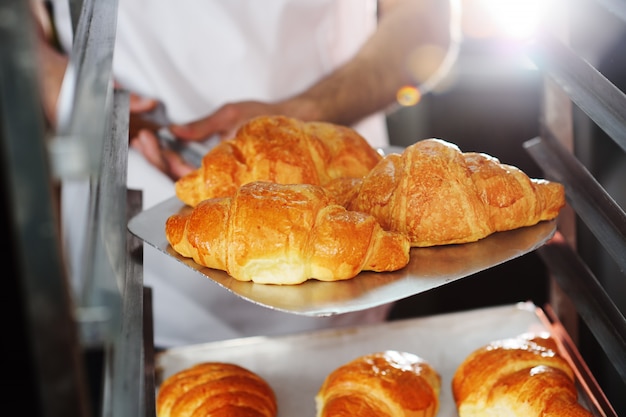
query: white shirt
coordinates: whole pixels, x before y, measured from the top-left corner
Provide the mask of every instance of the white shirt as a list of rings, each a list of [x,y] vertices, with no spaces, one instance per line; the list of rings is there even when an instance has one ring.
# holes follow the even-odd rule
[[[304,89],[353,56],[376,27],[376,0],[176,0],[119,0],[119,8],[114,60],[114,74],[117,82],[129,90],[161,101],[166,105],[168,118],[175,124],[196,120],[212,112],[226,102],[242,100],[274,101],[285,98]],[[374,147],[389,146],[384,115],[379,113],[354,126]],[[67,0],[54,0],[61,43],[69,50],[71,38]]]
[[[241,100],[279,100],[300,91],[351,57],[376,27],[376,0],[370,0],[161,0],[120,0],[114,60],[114,75],[117,81],[128,90],[163,101],[170,122],[185,123],[207,115],[226,102]],[[264,308],[241,299],[190,269],[146,244],[144,248],[144,284],[153,290],[155,346],[166,347],[255,335],[271,335],[311,330],[332,326],[382,321],[388,313],[389,305],[367,311],[322,318],[304,317]],[[144,210],[175,195],[172,181],[145,161],[143,157],[130,149],[127,188],[143,190]],[[384,114],[377,114],[354,126],[373,146],[385,147],[388,143]],[[61,42],[69,48],[71,37],[67,23],[59,22]],[[65,1],[60,1],[57,19],[69,23]]]

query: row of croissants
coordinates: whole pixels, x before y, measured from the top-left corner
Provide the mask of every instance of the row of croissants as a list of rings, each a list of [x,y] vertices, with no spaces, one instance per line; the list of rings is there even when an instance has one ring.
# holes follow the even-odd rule
[[[572,368],[564,357],[559,354],[555,340],[546,333],[526,333],[513,338],[494,341],[470,353],[458,367],[451,380],[452,393],[459,417],[497,416],[503,417],[591,417],[592,413],[579,403],[575,376]],[[394,350],[389,350],[363,355],[338,367],[328,374],[313,399],[317,417],[435,417],[440,407],[441,376],[429,362],[413,353]],[[182,370],[168,377],[159,387],[156,406],[158,417],[202,416],[207,417],[277,417],[279,400],[266,378],[253,371],[232,363],[204,362]],[[304,415],[308,405],[302,404]]]
[[[453,143],[433,138],[419,141],[397,153],[382,155],[353,129],[329,123],[301,121],[281,116],[261,116],[242,126],[232,140],[223,141],[204,156],[201,167],[175,182],[176,195],[186,206],[167,220],[165,228],[167,240],[177,253],[207,267],[223,270],[237,280],[271,284],[298,284],[309,279],[332,281],[350,279],[362,271],[395,271],[409,264],[410,248],[475,242],[494,233],[534,225],[542,221],[554,219],[565,204],[564,187],[559,183],[541,179],[532,179],[519,169],[484,153],[463,152]]]

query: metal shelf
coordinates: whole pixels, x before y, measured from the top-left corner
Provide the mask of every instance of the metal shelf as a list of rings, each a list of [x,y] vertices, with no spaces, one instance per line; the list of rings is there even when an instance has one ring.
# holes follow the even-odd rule
[[[531,57],[539,68],[561,87],[562,91],[601,128],[626,152],[626,95],[611,83],[596,69],[592,65],[581,58],[570,48],[550,34],[544,34],[536,43],[531,51]]]
[[[4,217],[11,241],[12,274],[19,280],[17,299],[24,300],[29,346],[37,388],[42,394],[38,407],[51,417],[92,416],[88,389],[89,383],[81,356],[87,348],[98,347],[104,351],[102,415],[119,417],[143,415],[154,416],[154,378],[150,288],[143,288],[141,262],[133,256],[139,245],[126,230],[127,221],[141,208],[138,196],[125,190],[128,123],[128,97],[123,93],[114,91],[111,74],[117,2],[71,1],[76,19],[76,37],[71,57],[71,69],[64,84],[58,133],[48,150],[37,86],[35,48],[30,22],[28,3],[11,0],[0,5],[0,15],[16,17],[0,22],[1,45],[0,114],[2,122],[0,152],[5,168],[0,189],[5,197]],[[550,109],[545,109],[541,136],[526,143],[525,147],[550,178],[565,183],[568,202],[580,219],[585,222],[622,270],[626,270],[626,217],[623,210],[563,144],[563,134],[551,125]],[[547,79],[557,87],[559,93],[586,114],[626,152],[626,95],[602,76],[592,65],[579,57],[566,43],[547,33],[534,45],[532,56]],[[626,382],[626,322],[620,310],[572,246],[560,225],[558,236],[538,251],[561,288],[567,293],[622,378]],[[84,249],[87,256],[77,275],[69,277],[59,231],[56,193],[60,185],[69,181],[84,181],[88,189]],[[626,3],[616,0],[595,1],[626,23]],[[70,283],[79,280],[84,291],[73,295]],[[86,320],[98,315],[97,321]]]
[[[0,114],[2,122],[0,152],[4,167],[0,189],[3,194],[3,221],[7,223],[13,262],[9,275],[17,280],[15,299],[25,311],[25,334],[22,349],[33,375],[28,375],[33,390],[42,394],[29,404],[33,413],[53,417],[123,416],[154,415],[154,408],[145,402],[153,400],[148,393],[154,386],[145,375],[145,364],[152,352],[144,347],[144,291],[140,263],[128,255],[134,241],[126,228],[129,216],[136,214],[142,203],[127,197],[126,180],[128,141],[128,94],[113,89],[111,72],[118,2],[71,1],[77,19],[74,44],[59,103],[58,130],[47,131],[39,87],[35,23],[28,2],[14,0],[0,4],[0,14],[6,17],[0,24],[1,45]],[[86,231],[78,245],[80,254],[69,251],[63,234],[60,195],[63,189],[76,183],[85,184],[85,222],[74,221]],[[102,368],[92,375],[85,362],[94,352],[102,356]],[[81,257],[80,269],[69,267],[71,257]]]
[[[626,213],[602,187],[583,165],[547,131],[542,138],[536,138],[525,143],[525,148],[544,171],[547,177],[564,184],[568,202],[596,236],[603,246],[612,256],[622,270],[626,270]]]
[[[586,59],[571,39],[584,39],[583,29],[570,19],[572,10],[585,10],[584,20],[591,22],[610,16],[614,25],[626,28],[626,3],[615,0],[575,0],[561,3],[559,14],[546,24],[545,31],[533,44],[529,54],[544,76],[544,92],[540,125],[540,136],[526,142],[524,147],[543,170],[547,178],[564,183],[569,211],[559,224],[556,237],[537,251],[547,265],[556,285],[553,292],[564,291],[566,301],[556,296],[551,302],[565,307],[556,313],[563,322],[574,323],[579,317],[586,325],[619,377],[613,381],[603,380],[604,389],[617,390],[614,399],[622,401],[617,386],[626,386],[626,320],[623,307],[615,301],[619,295],[606,290],[607,282],[616,283],[626,282],[626,215],[623,208],[594,175],[593,171],[582,162],[588,152],[600,145],[591,132],[580,128],[576,122],[582,118],[606,134],[609,142],[614,142],[617,152],[626,152],[626,94],[602,74],[599,69]],[[607,259],[615,262],[618,272],[609,276],[601,276],[590,267],[589,259],[580,251],[582,241],[577,230],[584,225],[596,239]],[[576,148],[584,134],[589,135],[583,151]]]

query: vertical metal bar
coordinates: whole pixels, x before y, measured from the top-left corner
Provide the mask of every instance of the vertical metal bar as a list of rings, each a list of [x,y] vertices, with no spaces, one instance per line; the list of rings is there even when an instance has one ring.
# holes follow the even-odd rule
[[[79,21],[76,30],[69,62],[62,86],[58,106],[57,134],[50,145],[53,173],[60,178],[81,178],[98,174],[101,162],[103,135],[105,128],[105,118],[101,117],[104,109],[108,107],[106,101],[112,99],[108,93],[112,87],[112,64],[117,18],[117,0],[104,1],[86,0],[83,5]]]
[[[112,253],[117,246],[120,262],[115,263],[126,268],[117,272],[116,276],[121,276],[124,282],[118,282],[122,289],[122,297],[120,331],[115,340],[115,354],[113,358],[113,376],[115,383],[111,392],[111,398],[105,402],[113,417],[133,417],[145,415],[144,377],[143,322],[143,283],[141,266],[130,258],[129,253],[141,244],[137,238],[132,237],[126,226],[130,210],[141,210],[141,205],[130,207],[126,187],[126,170],[128,147],[129,98],[127,93],[116,92],[113,119],[112,140],[116,145],[110,150],[110,157],[104,159],[117,180],[111,181],[110,190],[103,188],[104,195],[117,197],[110,200],[108,212],[112,214],[111,225],[119,225],[120,229],[107,240],[110,247],[107,252],[112,259],[117,259]],[[123,237],[122,243],[117,241]]]
[[[0,3],[0,112],[0,151],[3,187],[10,227],[6,232],[15,257],[16,272],[10,279],[18,280],[24,307],[33,365],[38,391],[33,398],[39,401],[42,415],[60,417],[82,417],[90,415],[87,386],[78,337],[73,317],[72,302],[65,273],[60,243],[55,190],[49,167],[45,145],[44,120],[38,86],[35,41],[35,27],[27,1],[10,0]]]
[[[573,146],[573,127],[572,104],[568,98],[554,82],[545,77],[543,96],[542,131],[551,131],[563,146],[571,150]],[[550,302],[555,312],[574,341],[578,343],[579,333],[578,314],[572,300],[565,294],[552,276],[550,282]],[[572,246],[576,246],[576,214],[570,205],[564,207],[558,218],[558,228]]]

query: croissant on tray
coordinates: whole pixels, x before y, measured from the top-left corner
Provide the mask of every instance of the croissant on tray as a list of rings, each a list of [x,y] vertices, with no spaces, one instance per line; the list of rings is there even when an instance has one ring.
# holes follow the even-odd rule
[[[411,353],[393,350],[389,350],[361,356],[337,368],[327,376],[315,398],[317,413],[317,417],[345,417],[349,416],[372,417],[433,417],[438,413],[441,377],[427,361]]]
[[[305,122],[283,116],[262,116],[251,120],[240,128],[232,140],[223,141],[204,156],[201,167],[178,180],[175,185],[175,191],[178,198],[187,205],[194,206],[204,199],[233,195],[239,186],[252,181],[263,180],[281,183],[303,183],[323,185],[336,178],[345,177],[362,177],[381,159],[381,155],[361,136],[351,128],[325,122]]]
[[[156,401],[156,413],[158,417],[186,417],[191,416],[216,417],[276,417],[278,408],[275,393],[269,384],[259,375],[247,369],[235,364],[215,362],[208,362],[195,365],[178,372],[169,377],[160,385]]]
[[[495,341],[472,352],[457,369],[452,380],[452,391],[460,417],[493,416],[546,417],[592,417],[591,413],[579,404],[577,391],[573,370],[565,359],[559,355],[555,341],[546,334],[525,334],[515,338]]]
[[[338,202],[350,210],[360,211],[373,215],[385,229],[406,233],[413,247],[419,247],[474,242],[495,232],[515,229],[555,218],[565,203],[564,188],[562,184],[541,179],[532,179],[516,167],[500,163],[498,159],[482,153],[462,153],[456,145],[439,139],[426,139],[409,146],[400,154],[388,154],[363,178],[340,178],[324,186],[335,196]]]
[[[312,278],[324,281],[351,279],[363,270],[376,271],[393,271],[408,265],[410,245],[407,237],[400,233],[384,231],[374,218],[366,214],[346,210],[343,206],[336,204],[328,192],[319,186],[308,184],[281,184],[263,181],[257,181],[241,186],[232,196],[205,200],[192,209],[188,207],[167,219],[165,227],[166,236],[172,248],[182,256],[191,258],[200,265],[223,270],[237,280],[269,284],[298,284]]]

